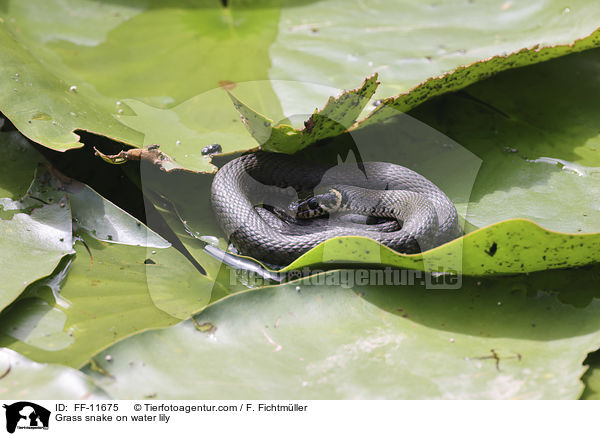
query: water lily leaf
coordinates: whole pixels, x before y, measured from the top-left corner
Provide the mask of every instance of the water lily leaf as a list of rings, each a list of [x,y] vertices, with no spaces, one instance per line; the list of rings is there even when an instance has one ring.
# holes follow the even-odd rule
[[[476,84],[459,93],[452,94],[413,110],[410,114],[464,146],[483,160],[467,210],[466,220],[479,227],[510,218],[527,218],[551,230],[573,233],[595,233],[600,231],[600,211],[597,200],[600,194],[600,134],[596,125],[600,112],[596,102],[600,94],[600,87],[595,79],[600,73],[600,50],[593,50],[529,67],[503,73],[487,81]]]
[[[600,30],[596,30],[590,35],[567,44],[551,46],[544,46],[536,45],[531,48],[524,49],[512,54],[498,56],[458,68],[448,73],[427,80],[416,87],[398,96],[386,99],[365,119],[360,121],[355,128],[377,123],[394,116],[396,111],[407,111],[436,96],[451,91],[456,91],[476,82],[487,78],[498,72],[512,68],[524,66],[597,47],[600,45]]]
[[[586,387],[580,399],[585,400],[596,400],[600,399],[600,380],[599,382],[600,376],[599,372],[597,368],[591,368],[589,373],[586,373],[583,378],[583,382],[585,383]]]
[[[213,256],[204,249],[208,245],[214,246],[222,250],[226,250],[228,245],[224,238],[220,237],[220,230],[216,222],[210,202],[210,191],[212,180],[211,175],[193,174],[186,172],[170,173],[166,174],[153,166],[142,166],[141,171],[142,188],[146,199],[161,216],[183,245],[201,265],[210,280],[214,280],[215,284],[210,294],[212,302],[238,290],[246,290],[245,286],[232,286],[230,275],[235,274],[224,265],[219,258]],[[201,308],[192,300],[187,308],[197,311]],[[153,226],[152,215],[147,213],[148,224]]]
[[[367,104],[378,86],[377,73],[366,79],[359,88],[343,92],[338,98],[330,97],[326,105],[320,110],[316,110],[304,123],[304,129],[295,129],[288,125],[274,125],[273,121],[258,113],[230,94],[232,100],[250,134],[254,137],[263,150],[277,152],[282,152],[291,154],[319,141],[341,135],[355,122],[358,116]]]
[[[68,367],[54,364],[42,364],[34,362],[9,349],[3,348],[0,351],[0,398],[15,400],[60,400],[64,399],[95,400],[104,400],[109,399],[106,393],[92,382],[90,378],[81,372]]]
[[[583,376],[581,381],[585,384],[585,388],[581,396],[581,399],[586,400],[596,400],[600,399],[600,373],[597,350],[590,354],[584,363],[586,363],[590,366]]]
[[[379,0],[365,4],[359,1],[327,0],[301,4],[281,10],[279,32],[270,49],[272,63],[270,77],[288,80],[274,84],[276,94],[287,97],[281,101],[286,116],[312,112],[314,101],[324,101],[330,94],[326,86],[347,89],[377,71],[382,83],[375,96],[385,102],[376,108],[367,122],[379,122],[398,111],[405,111],[436,95],[461,88],[503,70],[539,62],[599,45],[600,35],[597,31],[600,14],[598,5],[582,0],[567,4],[559,1],[508,2],[503,0],[483,2],[466,2],[458,0],[431,3],[407,0],[395,1]],[[304,86],[298,86],[293,82],[303,82]]]
[[[90,233],[95,239],[122,244],[158,248],[169,248],[171,244],[141,222],[101,196],[88,186],[70,179],[67,183],[62,183],[62,189],[69,193],[69,198],[73,212],[73,216],[75,224],[75,231],[84,230]]]
[[[2,23],[0,37],[3,62],[0,68],[4,79],[0,85],[5,96],[0,108],[26,137],[58,151],[81,146],[74,131],[79,129],[94,132],[136,146],[159,143],[167,154],[187,168],[209,172],[215,170],[199,151],[206,145],[224,140],[224,149],[239,142],[240,132],[249,145],[252,141],[245,131],[224,91],[217,87],[226,82],[231,88],[244,81],[266,79],[269,63],[268,48],[277,31],[280,2],[269,0],[253,3],[252,7],[235,0],[226,8],[217,0],[206,0],[193,5],[175,5],[167,1],[120,4],[77,0],[68,4],[49,4],[44,1],[27,2],[6,1],[0,12]],[[268,83],[239,87],[244,96],[263,109],[276,110],[278,103]],[[211,128],[222,133],[220,137],[207,135]],[[156,33],[157,27],[166,31]]]
[[[14,132],[0,132],[0,194],[9,196],[0,199],[0,262],[2,266],[0,274],[0,310],[12,302],[26,286],[42,277],[51,274],[62,257],[72,252],[72,232],[70,206],[59,194],[55,195],[55,204],[49,204],[38,197],[32,198],[27,192],[37,164],[44,159],[19,135]]]
[[[0,200],[3,207],[0,224],[0,260],[4,274],[0,297],[3,310],[0,316],[0,342],[35,360],[79,366],[87,362],[90,356],[121,338],[144,329],[173,324],[199,310],[210,301],[213,290],[220,287],[201,265],[197,268],[166,241],[139,221],[102,197],[88,186],[62,175],[47,164],[38,168],[25,196],[20,201],[7,198]],[[33,176],[34,169],[20,164],[22,157],[35,168],[37,152],[26,143],[6,141],[1,149],[7,158],[0,160],[10,174],[12,166]],[[20,192],[20,187],[9,186],[6,192]],[[62,257],[75,252],[75,256]]]
[[[43,206],[29,213],[17,213],[7,220],[0,220],[0,263],[2,267],[2,283],[0,287],[0,308],[3,308],[15,299],[28,284],[52,272],[62,257],[72,252],[71,227],[69,210],[65,207],[61,208],[58,204]]]
[[[51,168],[38,172],[30,190],[40,202],[48,202],[59,193],[66,195],[60,204],[72,206],[75,231],[78,237],[76,256],[61,263],[49,278],[37,281],[25,289],[20,299],[5,309],[1,315],[0,342],[35,360],[80,366],[99,350],[128,335],[148,328],[173,324],[199,310],[210,301],[213,288],[218,288],[204,270],[200,271],[166,241],[137,220],[100,196],[89,187],[59,174]],[[62,221],[69,224],[68,236],[71,237],[71,215],[67,214]],[[53,206],[60,210],[67,208],[52,204],[44,207]]]
[[[357,275],[355,271],[333,272],[290,284],[235,294],[209,306],[192,319],[170,328],[142,333],[116,344],[95,358],[108,378],[88,367],[84,370],[113,397],[128,399],[145,397],[210,399],[255,398],[352,399],[479,398],[509,399],[578,398],[583,388],[580,378],[585,369],[581,364],[587,353],[600,343],[599,323],[600,307],[596,299],[583,309],[560,303],[553,294],[536,293],[540,286],[552,290],[554,281],[563,272],[479,281],[467,278],[460,289],[427,290],[424,285],[377,286],[380,275],[370,270],[362,270],[366,275]],[[563,281],[564,291],[572,289],[568,281]],[[327,285],[336,281],[342,286]],[[588,276],[587,287],[593,286]]]
[[[75,242],[76,255],[71,262],[61,264],[54,275],[63,277],[63,281],[53,285],[43,281],[37,282],[27,288],[19,300],[7,308],[0,317],[0,343],[36,361],[59,363],[74,367],[78,367],[86,363],[92,355],[121,339],[137,332],[152,328],[172,325],[198,311],[209,302],[214,284],[212,280],[199,272],[175,248],[151,249],[144,247],[103,242],[82,233],[83,242]]]
[[[157,144],[176,164],[193,171],[214,172],[210,157],[200,153],[205,146],[217,142],[225,153],[253,148],[254,142],[238,119],[224,89],[234,90],[237,98],[277,121],[298,114],[309,114],[338,90],[350,88],[377,71],[384,83],[378,97],[396,95],[426,80],[462,66],[468,66],[440,80],[436,79],[395,101],[393,111],[404,110],[433,95],[467,85],[494,72],[588,48],[598,43],[590,36],[597,27],[598,10],[595,4],[580,0],[566,7],[557,1],[519,5],[503,1],[465,3],[457,0],[439,6],[404,0],[371,3],[367,10],[361,2],[264,0],[250,4],[235,0],[227,2],[227,7],[217,0],[204,0],[193,5],[175,5],[167,1],[118,3],[75,0],[66,4],[37,0],[29,2],[6,0],[0,12],[0,40],[3,101],[0,108],[26,136],[57,151],[81,146],[76,130],[92,131],[137,147]],[[376,113],[385,115],[386,103]],[[506,57],[526,47],[526,51]]]
[[[103,198],[86,185],[63,176],[46,164],[38,168],[36,163],[45,161],[25,140],[14,132],[2,133],[3,144],[0,152],[3,157],[0,162],[3,168],[1,183],[6,193],[21,192],[24,186],[14,186],[11,175],[17,180],[22,179],[22,173],[30,177],[35,176],[33,182],[29,181],[27,191],[21,199],[0,198],[0,236],[0,264],[2,264],[3,278],[0,288],[0,308],[6,307],[31,283],[52,273],[65,255],[73,253],[73,231],[85,230],[98,239],[124,244],[139,245],[146,247],[167,248],[170,244],[139,221]]]
[[[3,316],[3,323],[0,329],[1,334],[7,335],[19,340],[24,343],[43,350],[50,351],[60,350],[72,344],[74,340],[64,329],[66,318],[66,314],[59,309],[51,306],[45,301],[39,298],[20,299],[8,308],[7,308]]]
[[[297,270],[309,265],[318,265],[324,263],[366,263],[390,265],[402,268],[412,268],[425,271],[444,272],[471,275],[486,275],[520,273],[581,266],[600,262],[600,234],[566,234],[547,230],[528,220],[515,219],[497,223],[475,231],[461,238],[420,254],[410,255],[400,254],[370,239],[355,237],[335,238],[317,246],[287,266],[282,271]]]

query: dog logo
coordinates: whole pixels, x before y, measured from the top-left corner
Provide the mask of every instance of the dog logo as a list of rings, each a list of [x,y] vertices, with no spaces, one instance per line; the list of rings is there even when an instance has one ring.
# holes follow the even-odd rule
[[[6,417],[6,428],[9,433],[14,433],[16,429],[48,429],[51,412],[45,408],[34,403],[25,401],[21,401],[8,405],[4,405]]]

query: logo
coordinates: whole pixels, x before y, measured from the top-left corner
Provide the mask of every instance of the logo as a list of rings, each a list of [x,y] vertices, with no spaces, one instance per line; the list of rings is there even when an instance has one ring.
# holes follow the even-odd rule
[[[25,401],[21,401],[8,405],[4,405],[6,417],[6,428],[9,433],[14,433],[16,429],[48,429],[51,412],[45,408],[34,403]]]

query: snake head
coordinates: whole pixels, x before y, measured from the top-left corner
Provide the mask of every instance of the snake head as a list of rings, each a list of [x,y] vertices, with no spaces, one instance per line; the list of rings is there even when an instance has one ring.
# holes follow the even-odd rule
[[[342,202],[342,196],[340,192],[334,189],[331,189],[327,192],[322,194],[318,194],[311,197],[293,202],[290,206],[290,209],[293,215],[300,219],[308,219],[333,213],[339,210]]]

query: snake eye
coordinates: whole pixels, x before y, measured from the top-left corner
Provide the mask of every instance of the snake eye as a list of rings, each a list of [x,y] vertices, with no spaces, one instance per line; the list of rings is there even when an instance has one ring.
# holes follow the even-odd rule
[[[312,210],[314,210],[318,208],[319,206],[319,204],[317,200],[313,198],[311,198],[308,202],[308,207]]]

